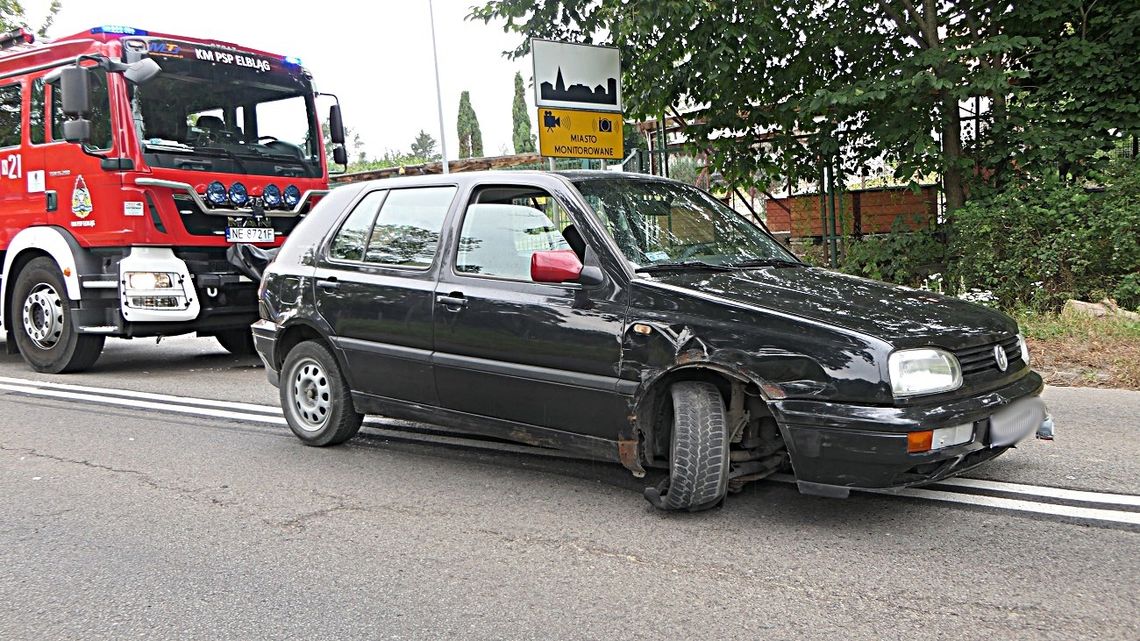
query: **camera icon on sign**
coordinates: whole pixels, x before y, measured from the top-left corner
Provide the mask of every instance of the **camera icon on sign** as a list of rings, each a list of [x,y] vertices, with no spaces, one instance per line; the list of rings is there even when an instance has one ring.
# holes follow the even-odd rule
[[[554,128],[561,126],[560,117],[554,116],[551,110],[545,110],[543,118],[543,126],[549,130],[547,131],[553,131]]]
[[[608,118],[599,118],[598,123],[598,131],[602,133],[609,133],[613,131],[613,121]]]

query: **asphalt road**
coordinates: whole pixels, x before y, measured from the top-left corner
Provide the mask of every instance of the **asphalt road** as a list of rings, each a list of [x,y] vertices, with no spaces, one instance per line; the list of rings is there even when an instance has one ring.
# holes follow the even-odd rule
[[[1140,528],[865,493],[840,501],[799,496],[787,483],[757,483],[716,511],[691,515],[656,513],[639,495],[644,484],[616,466],[544,455],[410,441],[370,427],[343,448],[303,448],[283,426],[195,417],[0,390],[0,639],[662,639],[1140,639]],[[1140,393],[1050,388],[1045,395],[1058,426],[1057,442],[1028,442],[970,476],[1053,487],[1140,495]],[[265,405],[277,400],[254,361],[230,358],[208,340],[174,339],[162,343],[113,341],[93,372],[63,377],[35,376],[14,357],[0,357],[0,377],[192,396]]]

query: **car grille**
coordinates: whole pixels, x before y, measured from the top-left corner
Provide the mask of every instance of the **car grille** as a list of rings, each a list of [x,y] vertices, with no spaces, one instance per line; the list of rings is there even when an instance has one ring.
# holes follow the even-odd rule
[[[999,371],[994,356],[994,344],[1000,344],[1005,351],[1009,364],[1006,371],[1016,370],[1022,366],[1021,359],[1021,353],[1016,336],[1011,336],[996,343],[989,343],[984,345],[956,350],[954,354],[961,365],[963,378],[991,371]]]
[[[204,236],[224,236],[230,220],[227,216],[203,212],[190,197],[175,195],[173,199],[180,215],[180,219],[189,234]],[[276,216],[268,217],[270,224],[280,235],[287,236],[309,210],[311,205],[307,202],[297,216]]]

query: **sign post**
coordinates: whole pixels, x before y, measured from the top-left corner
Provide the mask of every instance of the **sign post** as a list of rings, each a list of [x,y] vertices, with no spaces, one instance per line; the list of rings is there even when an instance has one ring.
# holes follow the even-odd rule
[[[552,158],[623,159],[622,108],[620,78],[620,55],[616,48],[573,44],[534,39],[531,43],[538,112],[538,130],[541,155]]]

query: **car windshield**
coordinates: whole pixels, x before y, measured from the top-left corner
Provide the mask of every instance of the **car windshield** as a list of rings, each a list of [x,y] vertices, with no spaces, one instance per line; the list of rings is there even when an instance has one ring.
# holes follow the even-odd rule
[[[163,57],[156,59],[163,71],[144,86],[130,86],[130,100],[136,126],[148,163],[154,166],[241,173],[310,177],[319,177],[322,172],[320,162],[321,145],[316,134],[312,86],[303,74],[273,66],[259,58],[243,58],[269,67],[218,64],[202,60]]]
[[[801,265],[799,261],[770,236],[736,212],[703,191],[680,183],[615,177],[576,180],[574,184],[599,217],[618,247],[635,268],[649,269],[668,266],[727,268],[766,265]]]

